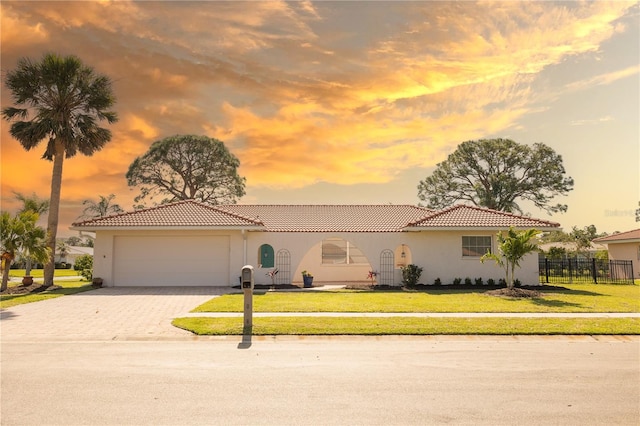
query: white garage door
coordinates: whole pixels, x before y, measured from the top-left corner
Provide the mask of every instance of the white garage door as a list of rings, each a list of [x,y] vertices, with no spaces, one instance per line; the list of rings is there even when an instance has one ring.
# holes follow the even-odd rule
[[[229,236],[116,236],[114,242],[114,286],[229,286]]]

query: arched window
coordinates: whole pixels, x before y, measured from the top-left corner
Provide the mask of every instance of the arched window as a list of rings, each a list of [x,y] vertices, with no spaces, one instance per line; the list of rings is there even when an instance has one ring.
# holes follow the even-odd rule
[[[258,255],[259,257],[258,263],[261,268],[274,268],[274,251],[273,247],[268,244],[264,244],[260,246]]]

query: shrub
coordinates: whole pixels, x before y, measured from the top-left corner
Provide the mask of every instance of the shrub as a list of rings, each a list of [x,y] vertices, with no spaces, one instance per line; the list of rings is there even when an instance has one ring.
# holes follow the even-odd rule
[[[89,255],[82,255],[77,258],[74,265],[74,269],[77,271],[83,271],[86,269],[93,269],[93,256]]]
[[[456,278],[453,280],[453,284],[456,285],[457,285],[461,284],[462,280],[461,278]]]
[[[514,286],[518,287],[521,286],[521,281],[519,279],[515,279],[514,282]]]
[[[402,272],[402,284],[408,287],[415,286],[418,284],[423,268],[416,266],[418,265],[410,264],[401,268]]]
[[[92,269],[83,269],[80,273],[82,277],[86,279],[88,281],[92,281],[92,273],[93,273]]]
[[[435,285],[437,285],[438,286],[442,284],[441,281],[441,280],[439,277],[435,279],[434,284]]]
[[[487,280],[487,285],[491,286],[495,286],[495,280],[491,278]]]
[[[506,286],[507,284],[505,279],[504,278],[500,278],[498,282],[499,286]]]
[[[483,286],[483,279],[481,278],[476,278],[475,281],[475,285],[481,286],[482,284]]]
[[[472,285],[472,280],[468,277],[466,277],[464,283],[465,281],[465,285]]]

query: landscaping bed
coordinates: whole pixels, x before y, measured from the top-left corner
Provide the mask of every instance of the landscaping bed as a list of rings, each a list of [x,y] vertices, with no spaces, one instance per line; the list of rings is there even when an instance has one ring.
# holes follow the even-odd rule
[[[44,291],[48,291],[60,289],[61,287],[57,285],[45,286],[41,283],[34,282],[30,285],[26,285],[22,284],[18,285],[11,285],[4,291],[0,293],[0,294],[5,295],[15,295],[36,293],[40,293]]]

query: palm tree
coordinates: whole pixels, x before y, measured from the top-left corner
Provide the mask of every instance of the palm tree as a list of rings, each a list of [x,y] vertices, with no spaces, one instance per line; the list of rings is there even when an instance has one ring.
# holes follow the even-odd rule
[[[30,211],[37,213],[41,215],[48,212],[49,208],[49,201],[40,199],[34,192],[31,196],[27,196],[21,193],[14,191],[15,198],[23,203],[23,206],[18,213]],[[27,248],[25,255],[25,276],[30,276],[32,265],[32,257],[28,255],[29,251]],[[26,247],[34,247],[40,242],[36,241],[32,241],[31,243],[26,243]],[[38,238],[37,234],[30,237],[31,238]]]
[[[507,288],[513,289],[515,280],[515,268],[520,266],[520,263],[526,254],[536,251],[538,248],[537,243],[530,241],[540,232],[534,229],[530,229],[519,232],[510,227],[506,236],[501,233],[497,233],[499,255],[492,253],[487,253],[481,257],[482,262],[488,259],[494,260],[499,267],[505,267]]]
[[[26,261],[26,265],[25,276],[29,277],[31,272],[32,261],[45,264],[49,259],[49,255],[50,251],[46,245],[46,233],[45,229],[36,225],[37,217],[36,220],[26,222],[25,227],[25,231],[22,238],[21,249],[21,253]]]
[[[64,241],[58,241],[56,247],[57,252],[59,253],[60,261],[66,263],[66,257],[69,253],[69,248],[68,244]]]
[[[74,56],[63,57],[49,52],[38,62],[34,62],[28,58],[19,59],[16,70],[7,71],[5,82],[12,94],[13,101],[20,107],[7,107],[2,110],[3,119],[12,121],[10,133],[27,150],[33,149],[43,141],[47,141],[43,158],[53,162],[50,202],[50,212],[48,216],[47,245],[51,251],[51,256],[44,269],[44,286],[53,285],[55,247],[59,214],[63,162],[65,157],[74,157],[78,152],[89,156],[103,148],[111,138],[111,133],[108,129],[99,127],[99,121],[106,120],[109,124],[117,121],[116,113],[109,110],[115,102],[109,78],[95,73],[93,69],[83,64],[81,60]]]
[[[41,199],[34,193],[30,196],[27,196],[21,193],[14,191],[15,198],[23,203],[23,207],[18,211],[21,212],[32,211],[41,215],[47,213],[49,209],[49,201]]]
[[[26,255],[38,261],[47,262],[50,257],[50,251],[44,244],[46,234],[44,229],[36,225],[39,216],[36,212],[28,211],[20,213],[13,217],[7,212],[2,212],[0,218],[0,237],[2,268],[2,282],[0,286],[0,291],[5,291],[8,286],[9,269],[18,252],[22,250],[27,253]]]
[[[111,194],[107,197],[100,195],[100,201],[96,202],[88,199],[83,201],[83,205],[88,206],[84,208],[83,213],[80,217],[86,219],[102,218],[111,214],[123,213],[125,211],[117,204],[111,204],[111,201],[115,198],[115,194]]]

